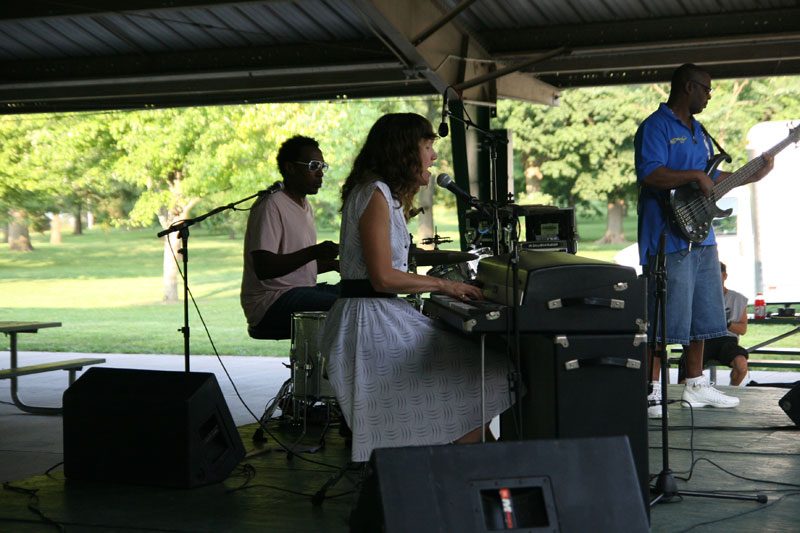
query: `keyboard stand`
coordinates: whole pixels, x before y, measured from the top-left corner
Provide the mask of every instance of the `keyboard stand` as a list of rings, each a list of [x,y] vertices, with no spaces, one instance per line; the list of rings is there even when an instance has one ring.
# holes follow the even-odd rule
[[[486,417],[485,410],[486,412],[485,397],[485,340],[486,334],[482,333],[480,336],[481,358],[481,425],[482,429],[481,434],[482,437],[481,442],[486,443],[486,422],[485,424]]]

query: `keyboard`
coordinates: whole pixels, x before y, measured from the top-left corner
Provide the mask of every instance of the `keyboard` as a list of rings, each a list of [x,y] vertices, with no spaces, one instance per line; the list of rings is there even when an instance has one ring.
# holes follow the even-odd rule
[[[472,333],[495,332],[505,332],[507,328],[508,306],[486,300],[476,300],[464,301],[446,295],[433,293],[423,304],[423,311],[430,316],[441,319],[450,326],[461,331]]]

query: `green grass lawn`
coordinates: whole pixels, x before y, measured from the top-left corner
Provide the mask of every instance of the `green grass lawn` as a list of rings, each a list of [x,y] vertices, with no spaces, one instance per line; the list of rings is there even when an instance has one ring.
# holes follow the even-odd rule
[[[162,243],[156,237],[157,229],[113,230],[108,233],[93,228],[80,237],[65,232],[62,245],[50,245],[48,234],[31,237],[36,251],[29,253],[9,252],[4,246],[0,251],[0,321],[58,321],[64,326],[19,336],[19,349],[34,351],[65,351],[107,353],[183,353],[183,337],[179,330],[183,325],[183,304],[162,302]],[[288,355],[290,341],[257,341],[247,337],[245,320],[238,302],[242,263],[242,244],[240,236],[234,240],[193,228],[189,243],[189,277],[190,287],[219,353],[225,355]],[[605,220],[580,221],[579,254],[611,261],[615,253],[625,245],[600,245],[592,243],[605,232]],[[190,303],[191,354],[212,354],[213,350],[197,313]],[[455,241],[443,248],[457,249],[458,243],[457,225],[453,213],[437,212],[437,216],[445,221],[437,226],[438,234],[451,237]],[[744,341],[745,345],[752,345],[783,331],[789,327],[752,325]],[[776,346],[800,347],[799,336],[779,342]],[[319,240],[338,240],[338,232],[319,232]],[[627,236],[635,235],[635,219],[628,219],[625,226]],[[321,275],[321,281],[338,282],[338,273]],[[179,291],[182,296],[183,284],[179,281]],[[0,349],[8,349],[7,339]],[[417,231],[412,222],[411,232]]]

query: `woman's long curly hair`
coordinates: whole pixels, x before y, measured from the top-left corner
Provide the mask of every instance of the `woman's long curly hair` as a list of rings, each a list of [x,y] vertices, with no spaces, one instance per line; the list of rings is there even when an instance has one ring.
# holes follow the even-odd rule
[[[419,143],[423,140],[432,140],[437,138],[429,121],[422,116],[414,113],[396,113],[383,115],[372,127],[362,148],[354,162],[353,167],[342,188],[342,206],[356,186],[373,181],[378,177],[388,185],[394,199],[399,201],[407,218],[414,198],[420,187],[417,179],[423,171]]]

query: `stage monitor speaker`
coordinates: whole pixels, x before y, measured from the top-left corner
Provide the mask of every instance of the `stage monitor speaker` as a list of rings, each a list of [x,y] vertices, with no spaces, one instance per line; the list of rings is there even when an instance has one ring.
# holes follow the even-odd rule
[[[371,458],[372,473],[365,481],[356,507],[351,516],[351,532],[383,531],[387,533],[417,531],[449,533],[455,531],[486,532],[502,530],[533,532],[619,532],[645,532],[649,529],[628,440],[623,436],[580,439],[516,441],[476,444],[376,449]]]
[[[779,401],[779,405],[786,413],[796,425],[800,426],[800,384],[797,384],[788,391]]]
[[[208,373],[121,369],[94,367],[88,370],[65,391],[63,397],[63,441],[65,476],[70,479],[188,488],[214,483],[225,479],[245,455],[244,447],[214,374]]]

